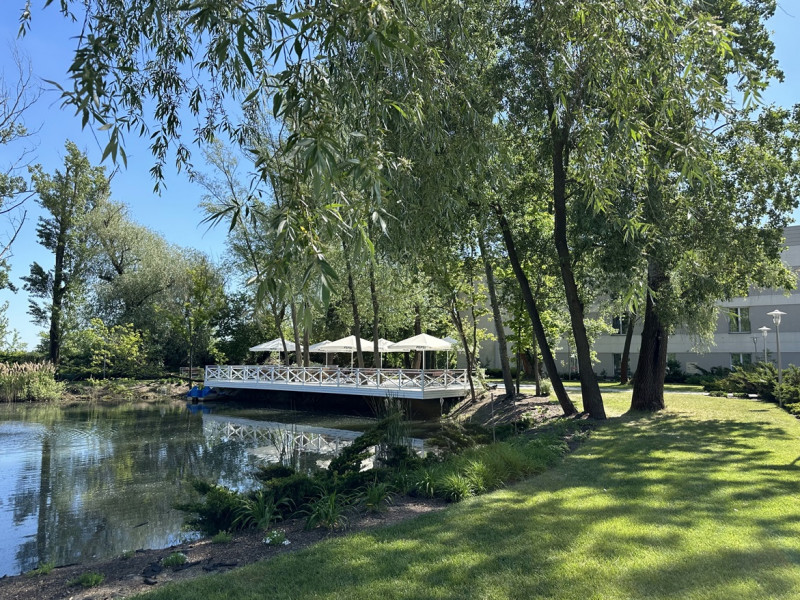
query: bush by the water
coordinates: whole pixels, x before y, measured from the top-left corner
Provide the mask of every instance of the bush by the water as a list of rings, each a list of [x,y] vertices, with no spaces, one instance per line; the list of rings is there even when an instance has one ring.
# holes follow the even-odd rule
[[[55,369],[51,363],[26,362],[9,364],[0,363],[0,400],[9,401],[51,401],[58,400],[64,392],[64,383],[55,380]]]

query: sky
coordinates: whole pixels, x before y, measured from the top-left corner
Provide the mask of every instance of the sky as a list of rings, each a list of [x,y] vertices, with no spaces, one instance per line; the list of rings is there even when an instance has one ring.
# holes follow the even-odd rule
[[[66,140],[74,141],[88,156],[93,165],[100,164],[104,142],[103,133],[82,128],[73,111],[60,109],[59,94],[45,80],[65,83],[77,28],[59,15],[55,5],[44,11],[35,10],[31,31],[22,39],[17,39],[18,19],[25,0],[3,0],[0,4],[0,70],[7,79],[13,79],[15,70],[11,56],[14,45],[29,58],[35,76],[41,80],[45,92],[26,116],[26,126],[39,132],[32,140],[33,151],[26,158],[32,163],[40,163],[48,174],[63,167]],[[149,172],[154,162],[145,140],[130,135],[124,144],[128,155],[127,168],[121,167],[114,177],[111,186],[113,199],[127,203],[134,220],[163,235],[170,242],[206,252],[216,261],[224,252],[225,226],[212,229],[201,223],[203,216],[198,206],[204,191],[184,173],[178,173],[170,162],[165,169],[165,188],[159,195],[153,192],[154,181]],[[52,268],[53,256],[38,244],[35,233],[36,223],[42,210],[31,200],[26,203],[27,218],[14,245],[11,260],[11,281],[20,289],[15,293],[0,289],[0,303],[8,301],[7,315],[11,327],[19,332],[22,340],[31,350],[38,342],[40,328],[32,324],[27,313],[28,297],[19,278],[28,274],[31,262],[36,261],[46,268]],[[800,1],[782,0],[774,17],[769,23],[776,46],[776,56],[785,74],[785,82],[773,83],[763,97],[763,101],[788,107],[800,102]],[[18,148],[0,147],[0,169],[17,158]],[[193,151],[195,167],[202,169],[200,153],[196,147]],[[43,0],[34,0],[35,6],[43,4]],[[114,167],[106,160],[107,170]],[[800,223],[800,211],[794,219]]]

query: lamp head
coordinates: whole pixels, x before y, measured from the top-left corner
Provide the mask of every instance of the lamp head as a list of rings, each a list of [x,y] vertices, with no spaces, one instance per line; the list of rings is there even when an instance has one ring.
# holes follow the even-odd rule
[[[772,329],[766,326],[763,326],[759,328],[759,331],[761,331],[763,337],[766,339],[768,335],[768,332]]]
[[[777,326],[779,326],[781,322],[781,317],[787,313],[781,311],[777,309],[776,309],[766,314],[773,317],[773,323]]]

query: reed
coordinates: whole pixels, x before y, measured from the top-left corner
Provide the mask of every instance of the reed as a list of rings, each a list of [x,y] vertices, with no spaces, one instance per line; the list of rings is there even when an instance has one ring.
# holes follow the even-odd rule
[[[48,362],[39,363],[35,362],[28,362],[24,363],[0,363],[0,400],[9,402],[24,401],[52,401],[60,398],[64,390],[64,384],[55,380],[55,366]]]

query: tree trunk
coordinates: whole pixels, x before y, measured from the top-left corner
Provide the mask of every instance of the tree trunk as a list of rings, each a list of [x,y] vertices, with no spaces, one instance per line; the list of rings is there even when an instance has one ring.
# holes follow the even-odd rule
[[[542,396],[541,381],[541,375],[539,371],[539,367],[538,350],[536,341],[534,338],[533,342],[532,353],[532,368],[535,380],[535,395],[538,397]]]
[[[421,309],[418,303],[414,307],[415,311],[414,332],[415,335],[419,335],[422,333],[421,316]],[[422,355],[420,351],[415,351],[414,354],[412,366],[413,369],[421,369],[422,363]],[[465,345],[465,353],[468,353],[468,349]]]
[[[290,366],[289,354],[286,341],[283,333],[282,326],[283,320],[285,316],[285,305],[283,305],[279,312],[275,304],[270,304],[271,311],[273,315],[278,333],[280,338],[284,353],[284,361],[287,367]]]
[[[578,412],[566,392],[557,370],[555,361],[553,357],[527,277],[523,271],[518,257],[509,225],[500,206],[496,205],[495,207],[509,259],[518,282],[523,300],[532,323],[533,330],[542,352],[544,361],[552,384],[553,390],[565,415],[571,415]]]
[[[299,328],[297,317],[296,306],[294,299],[292,299],[290,303],[290,313],[292,324],[295,347],[295,363],[298,367],[302,366],[302,360],[300,347],[301,347],[300,341]]]
[[[605,413],[599,385],[591,364],[591,351],[585,327],[583,305],[580,299],[574,275],[567,238],[567,223],[566,190],[568,155],[568,149],[566,141],[567,133],[555,122],[551,121],[551,133],[553,145],[552,167],[553,175],[554,239],[559,262],[578,360],[578,365],[584,409],[595,419],[605,419]]]
[[[666,372],[668,337],[667,331],[657,314],[652,294],[657,292],[667,281],[667,276],[661,273],[657,266],[651,261],[648,265],[648,293],[639,355],[634,382],[631,406],[631,410],[640,411],[656,411],[664,409],[664,380]]]
[[[308,328],[304,326],[303,331],[303,363],[305,367],[310,367],[310,355],[309,348],[310,342]]]
[[[378,350],[379,348],[379,304],[378,300],[373,262],[371,260],[369,269],[370,285],[370,290],[373,312],[373,342],[374,346],[373,359],[373,364],[375,368],[381,368],[381,355]]]
[[[62,226],[59,232],[57,244],[55,252],[55,261],[53,282],[52,305],[49,333],[49,343],[48,352],[49,360],[57,367],[60,360],[61,336],[62,338],[61,324],[63,305],[63,300],[67,290],[67,283],[64,278],[64,258],[66,250],[66,232],[62,224]]]
[[[630,352],[636,317],[633,312],[628,312],[628,324],[625,341],[620,363],[620,384],[624,385],[628,383],[628,371]]]
[[[514,382],[511,371],[504,325],[500,311],[496,290],[493,269],[491,262],[491,258],[488,253],[482,235],[478,235],[478,242],[483,260],[485,271],[487,284],[500,354],[500,359],[505,390],[507,397],[514,397],[515,393]]]
[[[361,346],[361,328],[360,317],[358,309],[356,291],[352,271],[352,267],[346,245],[343,241],[343,251],[344,251],[348,285],[351,298],[352,310],[354,322],[353,331],[355,338],[357,365],[359,369],[364,369],[364,363],[363,352]]]
[[[462,320],[457,308],[457,303],[455,298],[451,298],[450,303],[450,308],[451,318],[456,328],[464,348],[467,374],[467,378],[470,388],[471,401],[476,402],[476,394],[472,375],[473,371],[473,358],[471,355]]]

